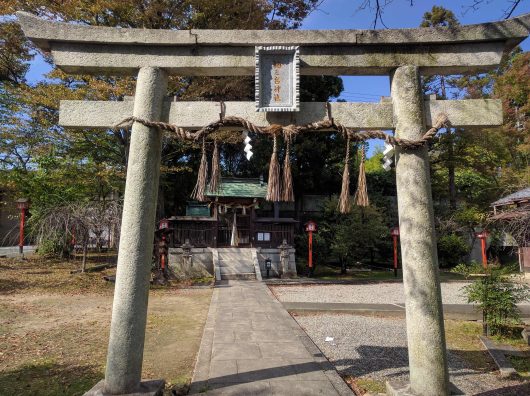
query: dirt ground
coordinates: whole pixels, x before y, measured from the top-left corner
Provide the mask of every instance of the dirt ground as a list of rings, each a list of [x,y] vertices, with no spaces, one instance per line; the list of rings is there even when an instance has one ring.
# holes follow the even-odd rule
[[[12,259],[0,259],[0,395],[81,395],[103,377],[105,364],[112,302],[113,284],[102,280],[103,274],[112,274],[113,270],[87,274],[70,274],[71,270],[77,268],[78,264],[35,260],[20,261]],[[212,293],[210,288],[195,289],[173,287],[166,289],[151,290],[150,295],[143,373],[144,378],[165,378],[168,384],[166,393],[171,395],[171,389],[181,392],[189,383],[199,347]]]

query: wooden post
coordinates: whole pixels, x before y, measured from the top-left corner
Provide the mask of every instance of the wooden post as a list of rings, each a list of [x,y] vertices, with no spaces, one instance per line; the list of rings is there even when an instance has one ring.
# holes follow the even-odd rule
[[[252,206],[250,212],[249,234],[249,239],[250,247],[253,247],[254,245],[254,240],[255,234],[254,236],[255,230],[254,226],[255,214],[255,210],[254,206]]]

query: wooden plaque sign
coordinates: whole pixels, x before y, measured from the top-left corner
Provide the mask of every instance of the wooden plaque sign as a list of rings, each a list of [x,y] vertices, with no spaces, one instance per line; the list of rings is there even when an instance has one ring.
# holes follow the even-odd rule
[[[264,112],[299,111],[299,48],[296,46],[257,46],[256,51],[255,89],[256,105],[256,111]]]

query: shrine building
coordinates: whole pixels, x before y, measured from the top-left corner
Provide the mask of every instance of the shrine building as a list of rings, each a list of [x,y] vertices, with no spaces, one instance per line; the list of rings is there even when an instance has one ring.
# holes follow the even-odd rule
[[[272,262],[272,274],[277,276],[280,263],[280,246],[285,243],[289,245],[289,273],[296,273],[294,243],[295,228],[298,222],[294,218],[280,216],[279,203],[266,202],[267,185],[262,178],[223,178],[217,191],[206,190],[206,202],[189,201],[187,205],[185,215],[173,216],[168,219],[170,229],[169,238],[169,265],[178,266],[178,272],[191,276],[189,269],[180,267],[180,256],[183,252],[182,247],[186,242],[192,246],[193,260],[200,266],[199,270],[212,274],[220,267],[218,273],[220,279],[224,278],[222,263],[218,263],[215,256],[230,257],[231,261],[240,261],[233,269],[232,277],[236,277],[236,268],[243,277],[248,277],[256,270],[245,263],[252,261],[253,256],[259,263],[262,274],[266,273],[265,260],[269,258]]]

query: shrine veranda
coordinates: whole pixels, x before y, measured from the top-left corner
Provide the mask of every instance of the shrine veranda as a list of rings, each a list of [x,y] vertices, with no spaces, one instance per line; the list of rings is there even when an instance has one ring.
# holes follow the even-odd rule
[[[512,49],[529,35],[530,14],[499,22],[448,28],[424,28],[375,31],[371,30],[290,31],[189,30],[179,31],[94,27],[45,21],[26,13],[17,13],[19,20],[27,37],[42,50],[50,53],[57,67],[67,73],[121,75],[137,76],[136,95],[123,101],[62,101],[60,107],[60,124],[67,127],[109,128],[131,116],[150,121],[162,121],[183,128],[198,129],[224,115],[242,117],[259,126],[306,124],[331,118],[346,127],[359,130],[392,129],[398,138],[418,140],[433,123],[436,115],[443,111],[453,127],[488,127],[502,125],[502,108],[499,100],[439,100],[423,97],[420,81],[422,75],[440,75],[485,72],[496,68]],[[160,388],[161,382],[141,382],[141,374],[152,246],[157,198],[162,131],[135,122],[132,127],[118,263],[105,381],[99,386],[108,394],[147,393]],[[446,395],[450,393],[446,354],[427,146],[414,150],[396,147],[396,174],[405,294],[410,380],[407,395]],[[376,103],[299,103],[298,111],[256,112],[256,102],[180,102],[166,96],[168,75],[197,76],[231,76],[254,75],[256,70],[256,46],[297,47],[300,75],[388,75],[391,79],[391,99]],[[272,97],[281,89],[273,87]]]

